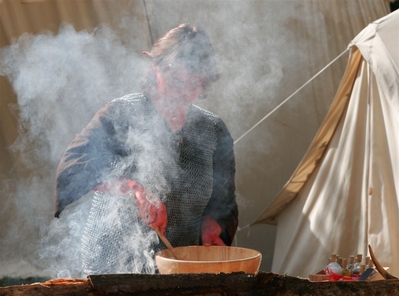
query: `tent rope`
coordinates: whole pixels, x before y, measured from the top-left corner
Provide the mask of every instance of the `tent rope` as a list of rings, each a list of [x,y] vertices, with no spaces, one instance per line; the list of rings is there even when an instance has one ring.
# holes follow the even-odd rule
[[[239,227],[238,225],[237,230],[238,232],[247,228],[251,226],[251,224],[248,224],[242,227]]]
[[[348,46],[345,50],[329,63],[318,72],[291,95],[283,101],[277,106],[269,113],[259,121],[246,132],[236,140],[234,141],[234,145],[237,143],[254,129],[278,109],[289,100],[302,89],[312,81],[338,59],[349,50]]]

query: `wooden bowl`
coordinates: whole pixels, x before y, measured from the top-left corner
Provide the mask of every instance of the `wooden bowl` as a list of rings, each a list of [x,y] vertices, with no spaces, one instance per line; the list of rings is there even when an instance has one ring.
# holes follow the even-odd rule
[[[174,252],[179,259],[175,259],[169,250],[163,250],[157,253],[155,257],[158,269],[161,274],[192,273],[225,273],[240,272],[240,271],[251,274],[257,273],[259,269],[262,257],[261,253],[255,250],[245,248],[225,246],[211,246],[207,247],[203,246],[174,247]]]

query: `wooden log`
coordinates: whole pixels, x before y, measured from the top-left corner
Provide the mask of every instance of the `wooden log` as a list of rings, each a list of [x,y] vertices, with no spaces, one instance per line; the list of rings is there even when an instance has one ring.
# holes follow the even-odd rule
[[[83,279],[55,279],[57,280],[52,280],[41,283],[36,283],[24,285],[11,286],[7,287],[0,287],[0,296],[40,296],[38,295],[47,296],[55,296],[53,295],[62,296],[86,296],[91,295],[92,287],[88,281]]]
[[[256,276],[243,273],[223,274],[186,274],[164,275],[157,274],[153,275],[139,274],[103,275],[89,276],[87,280],[81,279],[71,280],[57,280],[27,285],[13,286],[0,288],[0,296],[8,296],[12,295],[31,296],[42,295],[81,296],[138,295],[142,296],[151,295],[163,296],[168,295],[210,295],[214,296],[223,295],[247,296],[260,295],[265,296],[272,295],[291,296],[302,295],[322,296],[381,295],[399,295],[399,280],[395,279],[369,282],[365,281],[317,282],[311,282],[306,279],[275,274],[267,272],[259,272]]]

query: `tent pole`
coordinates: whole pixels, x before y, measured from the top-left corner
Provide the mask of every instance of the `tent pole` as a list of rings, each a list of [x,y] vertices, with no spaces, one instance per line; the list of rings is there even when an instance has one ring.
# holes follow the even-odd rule
[[[368,84],[367,91],[368,113],[367,137],[368,153],[368,181],[367,188],[365,194],[365,211],[366,209],[365,217],[364,242],[362,248],[363,254],[368,254],[369,237],[368,239],[369,223],[370,223],[369,218],[369,206],[370,202],[369,201],[372,196],[372,153],[372,122],[373,118],[372,117],[373,103],[371,97],[371,73],[370,64],[367,63],[367,74]]]
[[[147,7],[146,0],[143,0],[144,10],[145,8],[145,14],[147,22],[149,32],[151,41],[151,44],[154,45],[154,38],[152,32],[149,18],[148,13]]]

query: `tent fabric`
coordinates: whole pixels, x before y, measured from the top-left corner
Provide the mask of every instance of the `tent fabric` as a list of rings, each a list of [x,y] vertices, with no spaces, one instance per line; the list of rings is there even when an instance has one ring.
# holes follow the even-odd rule
[[[343,257],[358,254],[368,256],[368,243],[372,246],[375,254],[384,266],[389,266],[391,273],[399,275],[399,240],[399,182],[399,105],[399,11],[395,11],[369,25],[355,37],[349,45],[350,55],[347,68],[330,109],[310,147],[292,176],[280,193],[253,224],[260,223],[277,224],[276,241],[273,260],[272,272],[306,277],[312,273],[325,267],[331,254],[336,253]]]
[[[0,0],[0,47],[13,44],[21,37],[52,32],[57,36],[62,24],[73,24],[77,34],[83,37],[86,32],[105,37],[103,29],[109,27],[119,37],[111,39],[127,48],[126,56],[150,49],[153,41],[180,22],[190,21],[204,25],[215,40],[214,45],[226,74],[212,87],[209,98],[198,102],[205,108],[215,112],[225,119],[234,137],[241,135],[304,82],[340,53],[354,36],[370,21],[386,15],[390,9],[387,0],[307,0],[221,1],[205,0],[190,0],[189,7],[180,0],[121,0],[117,1],[101,0],[66,1],[62,0],[29,1]],[[43,269],[36,259],[39,253],[37,246],[53,216],[53,196],[55,167],[64,149],[97,108],[93,105],[113,98],[116,94],[114,88],[126,83],[134,90],[135,79],[130,78],[126,71],[136,71],[130,67],[115,68],[119,60],[104,58],[102,62],[91,63],[92,68],[83,63],[74,72],[75,63],[66,65],[61,77],[70,77],[64,87],[58,75],[48,75],[39,81],[33,74],[31,83],[19,85],[31,86],[29,93],[25,87],[19,88],[24,97],[39,86],[43,86],[40,95],[32,99],[32,105],[41,107],[41,102],[51,102],[51,108],[38,108],[34,118],[42,134],[34,137],[25,136],[32,130],[20,130],[20,93],[16,91],[8,77],[0,76],[0,201],[2,205],[0,212],[0,248],[2,252],[0,275],[24,277],[41,274]],[[240,225],[248,225],[275,196],[300,160],[326,113],[345,69],[346,60],[342,58],[316,79],[324,83],[310,84],[298,95],[235,146],[237,167],[237,195],[240,208]],[[235,245],[258,249],[263,256],[261,269],[267,271],[271,269],[276,227],[264,224],[237,232]],[[38,68],[42,74],[54,65],[55,56],[75,61],[74,53],[95,62],[97,54],[90,55],[91,46],[84,48],[78,46],[71,48],[67,57],[55,55],[53,50],[42,56],[49,62],[27,65],[30,59],[16,59],[13,68],[22,75],[26,65],[30,69]],[[107,74],[120,73],[124,76],[92,89],[89,78],[96,83],[103,80],[93,79],[100,68],[108,69]],[[47,78],[57,82],[48,84],[59,91],[59,99],[45,87]],[[97,42],[107,52],[118,44]],[[94,90],[93,99],[81,99],[86,91]],[[27,54],[25,45],[17,51],[22,55]],[[66,267],[58,261],[56,271]],[[124,50],[116,50],[116,56],[123,54]],[[51,135],[48,139],[42,140],[42,135]],[[47,116],[42,116],[45,110],[50,110]],[[60,99],[65,105],[55,104]],[[264,191],[268,191],[266,202]]]

